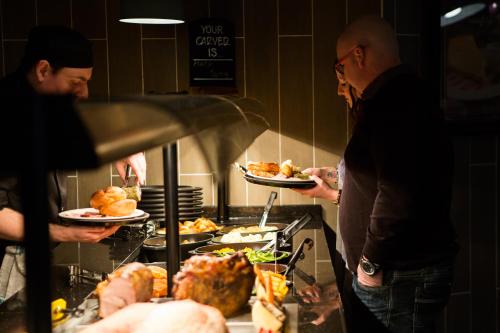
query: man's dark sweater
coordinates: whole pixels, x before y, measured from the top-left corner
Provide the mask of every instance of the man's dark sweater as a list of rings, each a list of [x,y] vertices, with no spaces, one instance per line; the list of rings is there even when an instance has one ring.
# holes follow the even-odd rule
[[[401,65],[386,71],[365,89],[356,113],[357,121],[345,153],[346,169],[340,208],[340,229],[346,252],[349,269],[355,272],[361,255],[385,268],[394,269],[409,269],[421,267],[453,257],[456,252],[455,234],[449,215],[450,209],[452,178],[452,147],[445,133],[443,120],[439,108],[432,102],[430,93],[425,85],[405,66]]]

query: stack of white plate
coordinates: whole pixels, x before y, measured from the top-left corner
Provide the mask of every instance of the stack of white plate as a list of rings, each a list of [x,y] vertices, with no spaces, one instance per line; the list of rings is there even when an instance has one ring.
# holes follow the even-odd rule
[[[193,187],[180,185],[178,189],[179,220],[181,221],[194,220],[203,214],[202,205],[203,207],[203,193],[201,187]],[[138,204],[138,208],[150,214],[151,219],[165,220],[165,197],[163,185],[158,185],[156,186],[147,186],[141,187],[142,193],[142,199]]]

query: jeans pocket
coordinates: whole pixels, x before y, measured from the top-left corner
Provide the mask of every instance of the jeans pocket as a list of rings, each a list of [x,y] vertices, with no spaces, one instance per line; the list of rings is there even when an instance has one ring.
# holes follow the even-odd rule
[[[377,320],[384,325],[388,324],[389,313],[390,303],[390,287],[386,285],[379,286],[375,287],[368,286],[361,284],[355,275],[353,278],[353,290],[357,297]]]

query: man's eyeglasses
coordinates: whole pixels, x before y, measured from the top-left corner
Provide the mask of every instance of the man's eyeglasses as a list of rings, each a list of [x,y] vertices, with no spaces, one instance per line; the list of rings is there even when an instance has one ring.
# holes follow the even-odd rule
[[[343,61],[345,61],[357,47],[361,48],[361,46],[360,45],[356,45],[350,49],[346,54],[336,61],[334,66],[336,71],[340,74],[343,75],[344,73],[344,66]]]

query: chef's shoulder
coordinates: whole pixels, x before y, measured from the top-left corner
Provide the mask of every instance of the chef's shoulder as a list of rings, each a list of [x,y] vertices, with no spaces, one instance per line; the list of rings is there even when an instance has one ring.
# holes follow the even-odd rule
[[[18,72],[13,72],[0,79],[0,96],[4,98],[11,97],[16,97],[22,95],[22,91],[25,84],[23,84],[23,79],[25,80],[22,75]]]

